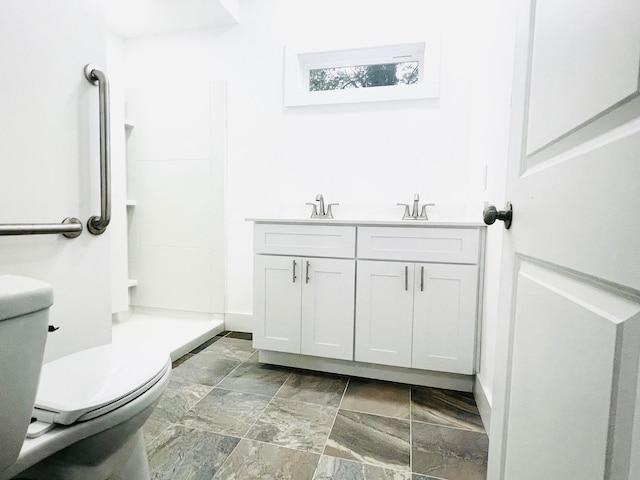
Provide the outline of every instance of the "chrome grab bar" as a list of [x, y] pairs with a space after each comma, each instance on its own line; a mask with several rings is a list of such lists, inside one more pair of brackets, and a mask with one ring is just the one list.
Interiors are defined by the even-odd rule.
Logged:
[[52, 234], [62, 234], [68, 238], [76, 238], [81, 234], [83, 229], [82, 222], [78, 219], [73, 217], [69, 217], [59, 224], [0, 224], [0, 236], [17, 235]]
[[85, 76], [89, 82], [99, 87], [100, 140], [100, 166], [101, 174], [100, 178], [101, 192], [101, 209], [100, 216], [93, 216], [88, 220], [87, 225], [89, 232], [95, 235], [100, 235], [105, 231], [110, 222], [111, 208], [110, 173], [110, 159], [111, 155], [110, 146], [110, 119], [109, 108], [110, 104], [109, 93], [109, 82], [104, 72], [94, 65], [89, 64], [84, 67]]
[[[90, 233], [98, 235], [103, 233], [110, 222], [111, 207], [110, 180], [110, 169], [109, 84], [106, 75], [94, 65], [89, 64], [84, 67], [85, 76], [90, 83], [99, 85], [100, 140], [101, 194], [101, 216], [91, 216], [87, 223], [87, 227]], [[0, 224], [0, 236], [16, 235], [61, 234], [68, 238], [76, 238], [82, 233], [83, 227], [81, 221], [74, 217], [68, 217], [58, 224]]]

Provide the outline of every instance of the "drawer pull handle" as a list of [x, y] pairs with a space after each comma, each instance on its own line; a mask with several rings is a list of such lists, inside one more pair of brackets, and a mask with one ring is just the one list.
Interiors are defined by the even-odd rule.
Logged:
[[292, 280], [294, 284], [296, 280], [296, 260], [293, 260], [293, 276]]
[[408, 266], [405, 266], [405, 291], [408, 291]]
[[420, 291], [423, 292], [424, 290], [424, 266], [421, 266], [421, 274]]
[[306, 263], [306, 270], [305, 283], [308, 284], [309, 282], [309, 275], [310, 263], [308, 260]]

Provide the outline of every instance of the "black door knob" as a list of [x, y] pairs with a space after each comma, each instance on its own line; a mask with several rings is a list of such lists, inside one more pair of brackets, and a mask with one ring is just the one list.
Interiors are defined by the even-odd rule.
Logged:
[[504, 222], [505, 229], [509, 229], [511, 225], [512, 221], [513, 212], [513, 208], [510, 202], [506, 202], [505, 210], [497, 210], [494, 205], [489, 205], [484, 209], [483, 214], [484, 223], [488, 225], [492, 225], [496, 220], [500, 220]]

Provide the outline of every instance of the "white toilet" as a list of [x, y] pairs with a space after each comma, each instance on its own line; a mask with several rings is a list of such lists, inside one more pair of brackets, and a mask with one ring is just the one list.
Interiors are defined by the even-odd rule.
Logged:
[[152, 412], [158, 399], [167, 386], [171, 372], [171, 361], [168, 353], [115, 345], [106, 345], [79, 352], [42, 365], [48, 322], [48, 310], [53, 301], [52, 288], [44, 282], [10, 275], [0, 275], [0, 479], [67, 480], [148, 480], [150, 476], [147, 457], [141, 427]]

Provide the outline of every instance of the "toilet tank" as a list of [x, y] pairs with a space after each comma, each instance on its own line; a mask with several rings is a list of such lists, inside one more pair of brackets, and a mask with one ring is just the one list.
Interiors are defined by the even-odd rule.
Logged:
[[0, 473], [14, 463], [21, 449], [30, 420], [35, 400], [45, 347], [48, 321], [48, 310], [53, 302], [53, 294], [51, 286], [46, 283], [28, 278], [10, 275], [0, 275], [0, 468]]

